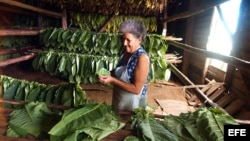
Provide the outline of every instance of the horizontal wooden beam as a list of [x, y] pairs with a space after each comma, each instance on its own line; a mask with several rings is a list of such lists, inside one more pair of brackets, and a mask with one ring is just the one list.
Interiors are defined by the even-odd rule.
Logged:
[[11, 12], [10, 13], [18, 14], [22, 14], [32, 16], [36, 16], [39, 14], [35, 13], [34, 13], [30, 11], [29, 12], [27, 11], [22, 10], [18, 9], [14, 8], [16, 9], [10, 8], [12, 7], [8, 7], [1, 5], [0, 6], [0, 11], [9, 12], [7, 13]]
[[14, 36], [18, 35], [23, 36], [34, 35], [38, 35], [40, 30], [41, 29], [0, 29], [0, 36]]
[[234, 66], [239, 69], [247, 71], [249, 71], [250, 66], [250, 62], [245, 60], [243, 60], [233, 56], [228, 56], [217, 53], [210, 51], [209, 51], [202, 49], [190, 46], [190, 45], [185, 44], [173, 41], [168, 41], [169, 44], [174, 46], [175, 47], [180, 48], [186, 51], [199, 55], [209, 58], [212, 58], [217, 59], [230, 64]]
[[2, 49], [1, 47], [0, 51], [0, 55], [4, 55], [11, 54], [15, 53], [22, 52], [33, 49], [38, 48], [35, 46], [28, 46], [24, 47], [14, 48], [10, 48]]
[[181, 19], [187, 18], [201, 13], [206, 11], [211, 8], [215, 6], [225, 2], [229, 0], [216, 0], [218, 1], [213, 1], [207, 5], [198, 7], [195, 7], [195, 9], [189, 10], [186, 12], [181, 13], [174, 15], [170, 17], [168, 17], [165, 19], [163, 19], [163, 23], [167, 22], [171, 22], [176, 20]]
[[12, 0], [0, 0], [0, 3], [3, 3], [9, 5], [14, 6], [28, 10], [29, 10], [40, 13], [46, 15], [55, 17], [60, 18], [62, 17], [62, 14], [60, 13], [54, 12], [47, 10], [45, 10], [41, 8], [39, 8], [29, 5], [16, 1]]
[[33, 53], [19, 57], [8, 59], [9, 60], [0, 61], [0, 67], [2, 67], [12, 64], [24, 61], [31, 59], [35, 57], [35, 53]]

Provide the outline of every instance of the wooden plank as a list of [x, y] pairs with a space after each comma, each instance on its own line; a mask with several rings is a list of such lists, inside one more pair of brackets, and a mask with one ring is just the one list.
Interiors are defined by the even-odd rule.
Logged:
[[219, 90], [217, 89], [223, 85], [221, 84], [216, 84], [210, 87], [210, 88], [206, 93], [206, 94], [208, 97], [212, 94], [214, 93], [212, 92], [216, 92], [214, 91]]
[[225, 95], [220, 99], [216, 102], [217, 104], [223, 108], [229, 104], [233, 99], [234, 101], [235, 96], [234, 96], [231, 94], [227, 94]]
[[205, 93], [208, 89], [209, 90], [212, 85], [212, 84], [216, 83], [215, 80], [210, 81], [207, 85], [207, 87], [202, 88], [201, 91]]
[[39, 34], [40, 29], [30, 29], [32, 30], [28, 29], [0, 29], [0, 36], [15, 36], [17, 35], [22, 36], [37, 35]]
[[216, 91], [216, 92], [211, 95], [210, 96], [209, 98], [215, 102], [217, 101], [215, 100], [217, 100], [221, 97], [223, 96], [223, 91], [224, 93], [226, 89], [224, 88], [226, 87], [221, 87], [221, 88]]
[[215, 81], [220, 82], [224, 82], [225, 78], [225, 73], [226, 75], [225, 71], [222, 70], [215, 67], [211, 65], [209, 65], [208, 68], [207, 78], [211, 79], [215, 79]]
[[12, 48], [0, 49], [0, 55], [4, 55], [11, 54], [15, 53], [22, 52], [32, 49], [35, 49], [37, 47], [33, 46], [26, 46], [26, 47]]
[[179, 59], [183, 58], [182, 57], [178, 57], [174, 54], [169, 53], [164, 55], [164, 59], [165, 59], [167, 63], [173, 63], [173, 64], [177, 63], [181, 63], [183, 61]]
[[[2, 135], [0, 135], [0, 140], [3, 141], [37, 141], [35, 139], [25, 138], [19, 138], [13, 137], [9, 137]], [[48, 140], [40, 140], [43, 141], [50, 141]]]
[[236, 114], [239, 110], [244, 104], [243, 101], [242, 101], [239, 99], [232, 101], [229, 105], [224, 108], [230, 115], [232, 115]]
[[35, 57], [35, 54], [33, 53], [19, 57], [8, 59], [9, 60], [0, 61], [0, 67], [2, 67], [12, 64], [24, 61], [29, 60]]
[[211, 85], [207, 85], [207, 86], [202, 88], [201, 91], [205, 93], [206, 91], [210, 89]]
[[57, 18], [61, 18], [62, 16], [62, 14], [60, 13], [54, 12], [47, 10], [46, 10], [39, 8], [29, 5], [16, 1], [12, 0], [0, 0], [0, 3], [2, 3], [18, 7], [29, 10], [43, 14], [50, 16], [56, 17]]
[[187, 102], [175, 100], [163, 99], [157, 99], [157, 101], [164, 112], [165, 113], [169, 115], [169, 114], [178, 116], [181, 113], [186, 113], [192, 111], [194, 111], [194, 108], [192, 106], [188, 106]]
[[32, 16], [36, 16], [38, 15], [32, 12], [29, 12], [14, 8], [4, 6], [0, 5], [0, 11], [8, 12], [9, 14], [9, 12], [17, 14], [22, 14]]
[[170, 40], [175, 41], [182, 41], [184, 39], [180, 37], [179, 38], [172, 36], [167, 36], [162, 39], [168, 41]]

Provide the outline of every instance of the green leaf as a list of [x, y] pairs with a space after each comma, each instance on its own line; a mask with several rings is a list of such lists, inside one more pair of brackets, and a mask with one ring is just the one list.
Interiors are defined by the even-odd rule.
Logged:
[[26, 97], [26, 101], [37, 101], [40, 94], [40, 86], [35, 84], [36, 83], [30, 83], [34, 85], [34, 88], [30, 89], [30, 91], [28, 95]]
[[232, 117], [220, 110], [216, 108], [211, 108], [213, 109], [202, 109], [198, 111], [197, 112], [197, 113], [199, 117], [197, 120], [197, 127], [202, 136], [207, 139], [212, 140], [223, 141], [224, 139], [224, 125], [227, 123], [233, 124], [237, 124], [233, 119]]
[[21, 137], [24, 137], [30, 134], [31, 135], [33, 135], [35, 137], [39, 137], [43, 132], [47, 132], [54, 126], [57, 121], [58, 117], [49, 109], [47, 107], [44, 103], [31, 102], [25, 105], [25, 108], [15, 110], [10, 114], [9, 127], [8, 131], [6, 134], [7, 136], [11, 136], [12, 135], [11, 130], [12, 130], [16, 133]]
[[106, 76], [110, 76], [110, 71], [104, 68], [99, 69], [96, 73], [97, 75], [104, 76], [102, 75]]
[[72, 132], [76, 129], [80, 129], [86, 127], [88, 127], [94, 124], [100, 120], [103, 121], [104, 119], [104, 114], [106, 111], [106, 107], [102, 104], [94, 104], [92, 105], [88, 105], [79, 109], [71, 110], [64, 114], [60, 122], [57, 123], [49, 132], [50, 135], [55, 136], [60, 136], [65, 135]]
[[58, 65], [59, 65], [59, 72], [63, 72], [65, 70], [67, 61], [65, 56], [59, 56], [61, 57]]
[[164, 77], [165, 75], [164, 79], [165, 81], [169, 81], [169, 80], [171, 76], [171, 69], [169, 68], [167, 69], [166, 69], [165, 73]]

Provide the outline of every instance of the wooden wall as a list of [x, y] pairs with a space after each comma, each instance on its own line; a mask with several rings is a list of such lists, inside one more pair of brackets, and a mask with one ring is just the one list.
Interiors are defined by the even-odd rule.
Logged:
[[[192, 26], [191, 29], [185, 36], [189, 36], [190, 40], [186, 43], [194, 47], [200, 48], [202, 49], [206, 49], [206, 44], [207, 44], [210, 27], [213, 10], [213, 8], [212, 8], [208, 10], [207, 11], [197, 15], [193, 16], [192, 19], [191, 23], [187, 23], [187, 28], [189, 28], [189, 26]], [[189, 66], [185, 68], [183, 68], [183, 72], [190, 78], [190, 80], [196, 84], [203, 84], [205, 81], [205, 75], [206, 61], [206, 57], [202, 55], [192, 54], [190, 56], [190, 54], [186, 57], [184, 53], [184, 59], [190, 61], [186, 63], [184, 62], [183, 61], [184, 65], [182, 66]], [[199, 3], [193, 3], [189, 6], [192, 7], [196, 7], [200, 5]]]
[[[208, 65], [206, 60], [207, 56], [203, 54], [200, 54], [194, 51], [188, 51], [183, 46], [183, 61], [181, 69], [180, 67], [181, 72], [187, 76], [193, 83], [197, 85], [204, 84], [208, 83], [207, 79], [211, 80], [213, 79], [219, 82], [225, 83], [226, 90], [220, 95], [223, 95], [221, 100], [217, 102], [223, 104], [224, 108], [229, 111], [235, 115], [240, 114], [241, 109], [245, 110], [244, 112], [250, 113], [250, 101], [249, 103], [250, 95], [250, 46], [249, 42], [250, 38], [250, 12], [249, 10], [250, 6], [250, 2], [247, 0], [242, 0], [242, 5], [238, 30], [233, 38], [233, 50], [231, 56], [226, 56], [229, 58], [227, 62], [234, 65], [229, 65], [228, 69], [226, 73]], [[199, 49], [206, 50], [206, 46], [208, 38], [211, 22], [213, 12], [213, 8], [206, 9], [206, 11], [204, 7], [204, 12], [202, 12], [187, 18], [187, 23], [180, 26], [186, 26], [186, 30], [183, 34], [179, 34], [178, 37], [184, 37], [182, 43]], [[213, 1], [197, 0], [189, 0], [189, 8], [187, 11], [197, 8], [201, 7]], [[235, 63], [233, 56], [237, 59], [242, 59], [243, 65]], [[173, 21], [177, 23], [179, 21]], [[171, 49], [175, 51], [175, 48]], [[228, 98], [225, 96], [231, 96]], [[177, 29], [179, 27], [174, 27]]]
[[[248, 61], [250, 61], [250, 46], [249, 42], [250, 38], [250, 8], [250, 2], [247, 0], [243, 0], [240, 17], [239, 25], [238, 29], [234, 38], [235, 39], [234, 46], [232, 54], [233, 55], [241, 59]], [[230, 91], [232, 91], [238, 97], [241, 99], [250, 107], [250, 101], [249, 103], [250, 97], [250, 67], [249, 67], [245, 70], [240, 69], [233, 67], [232, 71], [233, 72], [226, 77], [228, 78], [232, 77], [228, 83], [230, 84], [229, 87]]]

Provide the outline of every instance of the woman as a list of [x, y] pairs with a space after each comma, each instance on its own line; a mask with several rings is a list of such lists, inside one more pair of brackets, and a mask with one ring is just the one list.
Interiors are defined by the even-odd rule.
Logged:
[[132, 111], [136, 108], [141, 107], [146, 107], [147, 101], [147, 85], [149, 74], [149, 69], [150, 63], [148, 55], [141, 45], [146, 37], [146, 30], [145, 25], [141, 22], [133, 20], [129, 20], [122, 23], [120, 27], [120, 31], [122, 32], [122, 37], [123, 41], [124, 51], [120, 58], [119, 62], [116, 68], [111, 72], [111, 76], [99, 76], [99, 81], [104, 84], [113, 84], [114, 88], [113, 90], [112, 107], [116, 110], [123, 110]]

